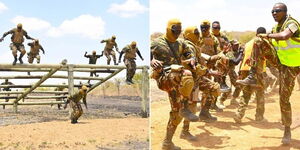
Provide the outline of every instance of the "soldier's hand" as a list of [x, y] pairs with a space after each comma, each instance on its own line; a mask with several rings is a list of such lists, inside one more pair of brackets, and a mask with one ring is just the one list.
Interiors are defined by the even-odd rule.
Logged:
[[152, 68], [158, 71], [158, 70], [162, 69], [163, 66], [161, 61], [157, 60], [153, 58], [154, 59], [152, 59], [150, 64]]
[[0, 42], [2, 42], [4, 39], [5, 38], [0, 38]]
[[120, 65], [121, 61], [121, 60], [119, 60], [118, 62]]
[[145, 61], [143, 60], [145, 59], [141, 58], [142, 61]]
[[45, 52], [42, 53], [45, 55]]

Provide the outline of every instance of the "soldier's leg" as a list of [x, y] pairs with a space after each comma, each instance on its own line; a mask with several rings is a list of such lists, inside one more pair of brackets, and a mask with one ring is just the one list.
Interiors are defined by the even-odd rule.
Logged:
[[249, 101], [251, 97], [251, 95], [253, 92], [253, 90], [251, 86], [247, 86], [243, 88], [243, 94], [240, 100], [239, 105], [237, 109], [237, 111], [233, 119], [234, 119], [236, 123], [241, 123], [241, 119], [244, 117], [246, 109], [248, 105]]
[[127, 84], [131, 84], [130, 81], [130, 73], [131, 69], [130, 71], [131, 65], [128, 59], [126, 59], [125, 58], [124, 63], [126, 67], [126, 82]]
[[70, 108], [72, 108], [71, 114], [70, 115], [71, 123], [77, 123], [78, 118], [82, 115], [82, 109], [80, 103], [75, 103], [75, 102], [71, 100], [69, 104], [70, 104]]
[[133, 83], [132, 80], [135, 74], [136, 68], [136, 64], [134, 60], [131, 60], [130, 63], [130, 65], [128, 77], [129, 81]]
[[28, 59], [28, 63], [32, 64], [34, 60], [34, 58], [32, 54], [29, 54]]
[[256, 92], [256, 98], [257, 104], [255, 118], [256, 121], [262, 121], [264, 118], [265, 106], [264, 93], [263, 89], [257, 89]]
[[116, 60], [116, 55], [114, 51], [111, 51], [111, 54], [113, 58], [114, 64], [114, 65], [118, 65], [118, 64]]
[[14, 58], [13, 65], [15, 65], [17, 61], [17, 48], [12, 42], [10, 45], [10, 49], [12, 50], [12, 54]]
[[281, 114], [282, 124], [285, 126], [285, 130], [284, 135], [282, 139], [282, 143], [285, 144], [289, 144], [291, 139], [291, 135], [290, 126], [292, 122], [292, 116], [291, 105], [289, 100], [295, 84], [295, 79], [297, 75], [298, 75], [300, 71], [299, 67], [289, 67], [282, 65], [280, 65], [279, 70], [279, 80], [280, 84], [279, 88], [280, 104]]
[[111, 58], [109, 53], [106, 51], [104, 51], [104, 53], [107, 59], [107, 65], [110, 65]]
[[22, 61], [23, 56], [27, 53], [26, 52], [24, 45], [20, 45], [19, 48], [21, 53], [19, 57], [19, 60], [20, 64], [23, 64], [23, 59]]
[[162, 149], [165, 150], [178, 150], [181, 148], [176, 146], [175, 146], [173, 142], [172, 141], [173, 136], [179, 123], [182, 121], [182, 117], [179, 114], [179, 110], [181, 109], [182, 105], [179, 101], [178, 103], [178, 98], [180, 97], [179, 93], [175, 90], [173, 90], [168, 92], [169, 99], [171, 106], [171, 110], [168, 123], [167, 125], [167, 129], [165, 137], [162, 145]]
[[40, 55], [36, 55], [37, 63], [38, 65], [40, 62]]

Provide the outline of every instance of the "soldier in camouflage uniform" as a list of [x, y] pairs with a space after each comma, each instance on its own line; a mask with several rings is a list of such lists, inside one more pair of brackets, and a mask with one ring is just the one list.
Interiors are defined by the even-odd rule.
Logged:
[[[210, 32], [210, 23], [208, 20], [204, 20], [203, 22], [202, 20], [200, 27], [202, 35], [202, 36], [200, 39], [200, 49], [201, 53], [207, 54], [207, 55], [211, 56], [219, 54], [221, 51], [218, 39], [211, 33]], [[216, 104], [217, 98], [216, 96], [211, 104], [211, 108], [216, 110], [217, 111], [223, 111], [222, 109], [218, 108]], [[213, 70], [217, 69], [216, 67], [215, 69], [214, 63], [211, 63], [212, 66], [208, 65], [208, 68]], [[215, 77], [214, 80], [216, 82], [221, 83], [221, 77]], [[218, 68], [218, 69], [222, 70], [222, 68]], [[223, 70], [225, 69], [224, 67]]]
[[31, 48], [29, 53], [27, 53], [28, 57], [28, 61], [31, 65], [33, 62], [35, 57], [37, 60], [38, 65], [40, 62], [40, 57], [39, 53], [40, 49], [43, 53], [44, 55], [45, 53], [45, 52], [43, 48], [39, 43], [39, 41], [40, 40], [36, 39], [32, 42], [27, 44], [29, 45], [27, 46], [31, 46], [29, 47]]
[[64, 107], [64, 110], [67, 106], [68, 103], [72, 109], [71, 113], [70, 111], [70, 115], [71, 123], [73, 124], [78, 123], [78, 118], [82, 115], [83, 111], [80, 102], [81, 98], [87, 110], [87, 105], [86, 100], [87, 92], [88, 88], [84, 85], [80, 88], [82, 89], [76, 90], [75, 89], [74, 94], [69, 96]]
[[26, 31], [22, 29], [22, 24], [19, 23], [17, 26], [17, 28], [15, 28], [9, 31], [4, 33], [2, 37], [1, 39], [0, 37], [0, 41], [1, 43], [8, 34], [12, 34], [11, 39], [12, 43], [10, 44], [10, 48], [14, 57], [13, 65], [15, 65], [17, 61], [17, 51], [21, 52], [19, 59], [20, 63], [23, 64], [22, 58], [25, 54], [26, 52], [25, 48], [23, 44], [24, 40], [24, 38], [34, 40], [34, 39], [29, 36]]
[[[272, 43], [273, 45], [277, 43], [277, 56], [280, 60], [280, 63], [278, 60], [279, 76], [279, 81], [280, 85], [279, 89], [280, 101], [280, 107], [281, 111], [282, 123], [285, 127], [284, 134], [282, 140], [282, 144], [290, 144], [291, 140], [291, 132], [290, 128], [292, 121], [292, 114], [290, 101], [290, 97], [294, 87], [296, 77], [300, 72], [299, 64], [296, 64], [300, 61], [297, 61], [299, 54], [294, 51], [294, 55], [287, 52], [291, 52], [292, 46], [299, 47], [300, 29], [300, 25], [298, 21], [293, 18], [289, 15], [287, 15], [287, 6], [283, 3], [276, 3], [273, 7], [272, 11], [272, 15], [274, 19], [278, 23], [273, 29], [271, 34], [263, 34], [259, 36], [266, 38], [273, 39]], [[255, 77], [255, 68], [250, 75], [242, 82], [249, 84], [254, 84], [256, 80]], [[281, 46], [278, 41], [284, 42], [288, 41], [289, 46], [286, 46], [287, 50], [280, 50]], [[290, 46], [291, 43], [296, 41], [298, 43]], [[285, 57], [289, 57], [286, 60]], [[293, 63], [289, 62], [293, 60]], [[278, 56], [281, 55], [282, 57]], [[294, 58], [292, 57], [297, 56]]]
[[[1, 83], [1, 85], [14, 85], [11, 81], [10, 83], [8, 79], [5, 79], [5, 82]], [[12, 90], [8, 87], [4, 88], [2, 88], [2, 91], [10, 91]], [[10, 99], [5, 99], [5, 102], [8, 102], [9, 100]], [[5, 109], [5, 105], [3, 105], [3, 109]], [[10, 96], [10, 94], [7, 94], [7, 96]]]
[[192, 51], [188, 48], [187, 44], [183, 41], [178, 39], [181, 32], [181, 22], [177, 19], [170, 19], [167, 25], [166, 34], [158, 38], [151, 42], [151, 67], [153, 70], [151, 77], [157, 81], [158, 88], [168, 93], [170, 105], [171, 105], [170, 117], [168, 122], [166, 135], [162, 145], [162, 149], [167, 150], [178, 150], [181, 148], [174, 145], [172, 141], [173, 136], [178, 125], [181, 121], [183, 117], [184, 118], [190, 121], [197, 121], [200, 119], [190, 111], [188, 103], [192, 90], [194, 86], [194, 82], [192, 72], [188, 69], [195, 68], [195, 58]]
[[[87, 52], [85, 52], [84, 57], [89, 58], [89, 64], [96, 64], [97, 60], [97, 59], [101, 57], [101, 55], [96, 55], [96, 51], [94, 51], [93, 50], [92, 55], [87, 55]], [[99, 76], [95, 73], [97, 72], [90, 72], [90, 77], [94, 76], [93, 75], [97, 77]]]
[[106, 43], [104, 50], [103, 50], [101, 55], [102, 57], [104, 52], [104, 54], [107, 58], [107, 65], [110, 65], [111, 58], [110, 55], [112, 56], [114, 63], [114, 65], [118, 65], [116, 59], [116, 55], [114, 49], [113, 51], [114, 46], [116, 50], [119, 54], [120, 52], [118, 51], [118, 47], [116, 41], [115, 42], [116, 36], [114, 35], [113, 34], [112, 38], [100, 41], [102, 42], [100, 43]]
[[138, 54], [142, 61], [143, 60], [144, 60], [139, 50], [136, 46], [136, 42], [134, 41], [129, 45], [125, 46], [122, 50], [119, 57], [119, 63], [121, 63], [121, 59], [123, 54], [125, 53], [124, 60], [123, 58], [124, 63], [126, 66], [127, 70], [126, 79], [126, 83], [129, 84], [134, 84], [132, 80], [132, 79], [134, 76], [136, 69], [136, 64], [135, 60], [136, 58], [136, 54]]
[[[251, 70], [255, 69], [256, 72], [255, 77], [256, 75], [257, 84], [254, 86], [248, 85], [243, 82], [239, 82], [244, 80], [237, 80], [237, 83], [244, 85], [243, 90], [243, 94], [241, 99], [235, 116], [234, 117], [235, 122], [240, 123], [242, 118], [245, 114], [246, 108], [253, 92], [256, 92], [256, 96], [257, 106], [256, 110], [255, 119], [256, 121], [260, 121], [264, 120], [264, 117], [263, 117], [265, 109], [264, 106], [265, 102], [264, 101], [264, 94], [265, 82], [264, 73], [266, 70], [266, 58], [273, 59], [275, 59], [274, 55], [275, 51], [273, 47], [268, 40], [260, 38], [261, 37], [256, 37], [246, 44], [248, 53], [251, 55], [249, 56], [246, 54], [241, 66], [239, 79], [245, 79], [251, 71]], [[260, 34], [266, 33], [266, 29], [260, 26], [257, 30], [257, 35]], [[261, 57], [261, 56], [265, 56], [266, 57]], [[248, 67], [247, 66], [252, 66], [250, 67], [252, 68]], [[257, 59], [252, 59], [255, 58]]]
[[[67, 88], [63, 87], [57, 87], [53, 90], [56, 91], [63, 91]], [[56, 101], [61, 101], [64, 99], [62, 98], [57, 98]], [[58, 104], [58, 109], [60, 110], [62, 105], [60, 104]], [[55, 96], [59, 96], [62, 94], [55, 94]], [[63, 82], [62, 85], [65, 85], [67, 83]], [[52, 105], [51, 104], [51, 106], [52, 106]]]

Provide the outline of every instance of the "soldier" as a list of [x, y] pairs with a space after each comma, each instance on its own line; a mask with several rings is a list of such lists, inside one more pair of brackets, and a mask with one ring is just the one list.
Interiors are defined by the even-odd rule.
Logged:
[[36, 39], [32, 42], [27, 44], [29, 45], [27, 46], [31, 46], [29, 47], [31, 48], [29, 53], [27, 53], [28, 57], [28, 61], [31, 65], [33, 62], [35, 57], [37, 60], [38, 65], [40, 62], [40, 57], [39, 53], [40, 49], [43, 53], [44, 55], [45, 53], [45, 52], [43, 48], [39, 43], [39, 41], [40, 40]]
[[[264, 94], [265, 82], [264, 73], [266, 70], [266, 58], [264, 57], [259, 57], [263, 54], [259, 52], [266, 51], [275, 51], [269, 41], [265, 39], [263, 39], [259, 37], [256, 37], [246, 44], [246, 49], [245, 56], [242, 63], [240, 70], [240, 74], [239, 79], [243, 79], [247, 77], [250, 71], [250, 69], [249, 65], [256, 70], [257, 86], [253, 86], [242, 84], [246, 86], [244, 87], [243, 88], [243, 94], [241, 99], [239, 103], [239, 106], [236, 113], [234, 117], [235, 122], [240, 123], [241, 123], [241, 120], [245, 114], [246, 108], [253, 92], [256, 92], [256, 96], [257, 106], [256, 110], [255, 119], [256, 121], [260, 121], [264, 120], [264, 117], [263, 117], [265, 109], [264, 106], [265, 105], [264, 98]], [[258, 35], [259, 34], [266, 33], [266, 29], [260, 26], [257, 30], [256, 34]], [[252, 58], [259, 58], [254, 61], [253, 59], [249, 59], [249, 57]], [[238, 80], [237, 83], [242, 83], [241, 80]]]
[[87, 110], [87, 108], [86, 97], [88, 88], [86, 87], [88, 86], [83, 85], [80, 89], [76, 90], [78, 89], [75, 90], [73, 95], [71, 95], [68, 97], [64, 107], [65, 110], [67, 106], [68, 103], [71, 106], [69, 107], [73, 109], [72, 110], [70, 114], [71, 123], [73, 124], [78, 123], [77, 121], [80, 116], [81, 116], [83, 112], [80, 102], [81, 98]]
[[[218, 39], [211, 33], [210, 32], [210, 22], [207, 20], [205, 20], [201, 22], [200, 28], [201, 30], [202, 36], [200, 39], [200, 49], [201, 53], [207, 54], [207, 55], [211, 56], [219, 54], [221, 51]], [[217, 98], [216, 96], [214, 100], [212, 103], [211, 108], [216, 110], [217, 111], [223, 111], [222, 109], [218, 108], [216, 104]], [[215, 77], [214, 80], [216, 82], [221, 83], [221, 78], [219, 77]], [[215, 69], [214, 63], [210, 63], [214, 66], [207, 66], [211, 69], [215, 70], [216, 68]], [[225, 86], [222, 85], [221, 91]], [[219, 69], [221, 69], [220, 67]]]
[[143, 60], [144, 60], [139, 50], [136, 46], [136, 42], [134, 41], [129, 45], [125, 46], [122, 50], [119, 57], [119, 63], [121, 63], [121, 59], [123, 54], [125, 53], [124, 60], [123, 58], [124, 63], [126, 66], [127, 70], [126, 79], [126, 83], [130, 85], [130, 84], [134, 84], [132, 80], [132, 79], [134, 76], [136, 69], [136, 62], [135, 64], [136, 54], [138, 54], [142, 61]]
[[[92, 53], [92, 55], [87, 55], [87, 52], [85, 52], [84, 57], [89, 58], [89, 64], [96, 64], [97, 60], [97, 59], [101, 57], [101, 55], [96, 55], [96, 51], [94, 50]], [[97, 72], [90, 72], [90, 76], [91, 78], [94, 74], [97, 78], [99, 76], [95, 73]]]
[[172, 140], [173, 136], [178, 125], [183, 118], [194, 122], [200, 119], [190, 111], [188, 103], [192, 90], [194, 83], [191, 71], [186, 69], [188, 65], [194, 69], [195, 59], [191, 50], [189, 49], [184, 41], [178, 39], [181, 32], [181, 22], [177, 19], [170, 19], [167, 25], [166, 34], [158, 38], [151, 43], [151, 66], [153, 70], [151, 77], [157, 81], [158, 88], [168, 93], [170, 105], [171, 105], [170, 117], [168, 122], [166, 135], [162, 145], [162, 149], [167, 150], [179, 150], [180, 147], [175, 146]]
[[102, 42], [100, 43], [106, 43], [104, 50], [102, 52], [101, 56], [102, 56], [104, 52], [104, 54], [107, 58], [107, 65], [110, 65], [111, 58], [110, 55], [112, 56], [114, 63], [114, 65], [118, 65], [116, 61], [116, 55], [113, 49], [115, 47], [116, 50], [119, 54], [117, 43], [115, 41], [116, 37], [117, 36], [113, 35], [112, 38], [100, 41]]
[[[5, 79], [5, 82], [1, 83], [1, 85], [14, 85], [11, 81], [10, 83], [8, 79]], [[6, 88], [2, 88], [2, 91], [10, 91], [12, 90], [8, 87], [4, 87]], [[9, 100], [10, 99], [5, 99], [5, 102], [8, 102]], [[5, 105], [3, 105], [3, 109], [5, 109]], [[10, 96], [10, 94], [7, 94], [7, 96]]]
[[[192, 71], [194, 80], [195, 82], [191, 95], [191, 100], [189, 104], [189, 109], [194, 113], [196, 113], [199, 90], [203, 91], [201, 103], [202, 108], [199, 116], [200, 120], [207, 122], [212, 122], [217, 120], [217, 118], [212, 116], [211, 115], [209, 111], [211, 101], [215, 93], [218, 97], [219, 86], [218, 84], [212, 81], [210, 82], [204, 79], [206, 78], [206, 77], [209, 73], [209, 71], [205, 65], [207, 63], [201, 63], [205, 61], [201, 56], [199, 45], [200, 33], [196, 26], [192, 26], [186, 28], [183, 35], [188, 47], [193, 51], [196, 61], [196, 70]], [[190, 121], [186, 119], [184, 119], [183, 123], [183, 127], [180, 136], [180, 138], [189, 140], [190, 141], [195, 141], [197, 138], [190, 133], [189, 130]], [[196, 72], [198, 72], [203, 72], [200, 74]]]
[[[276, 3], [273, 7], [272, 11], [272, 15], [274, 19], [278, 24], [274, 27], [271, 34], [265, 34], [259, 35], [262, 37], [272, 39], [272, 44], [277, 51], [277, 56], [279, 60], [278, 66], [279, 70], [279, 81], [280, 85], [279, 90], [281, 115], [282, 123], [285, 127], [284, 134], [282, 140], [282, 144], [290, 144], [291, 138], [291, 132], [290, 128], [292, 121], [292, 114], [290, 101], [290, 97], [294, 87], [295, 83], [296, 76], [300, 73], [300, 60], [299, 62], [300, 54], [300, 25], [298, 21], [293, 18], [289, 15], [287, 15], [287, 6], [283, 3]], [[241, 81], [247, 84], [255, 84], [256, 80], [255, 76], [256, 72], [255, 68], [251, 69], [250, 74], [246, 79]]]
[[23, 44], [25, 36], [27, 40], [28, 39], [34, 40], [33, 38], [28, 35], [26, 31], [22, 29], [22, 25], [20, 22], [17, 26], [17, 28], [15, 28], [9, 31], [4, 33], [2, 37], [1, 39], [0, 37], [0, 41], [1, 43], [8, 34], [12, 34], [11, 39], [12, 43], [10, 44], [10, 48], [14, 57], [13, 65], [15, 65], [17, 61], [17, 51], [21, 52], [19, 59], [20, 63], [23, 64], [22, 58], [25, 54], [26, 52], [25, 48]]

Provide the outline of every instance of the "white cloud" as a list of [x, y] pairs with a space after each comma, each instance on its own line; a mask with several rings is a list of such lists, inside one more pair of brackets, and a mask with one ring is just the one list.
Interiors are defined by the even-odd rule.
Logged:
[[88, 15], [82, 15], [70, 20], [65, 20], [60, 26], [56, 27], [51, 27], [48, 32], [47, 34], [52, 37], [57, 37], [69, 34], [74, 34], [93, 39], [97, 39], [104, 34], [104, 30], [105, 22], [101, 19], [103, 18], [99, 17]]
[[123, 4], [119, 4], [115, 3], [111, 4], [110, 9], [109, 7], [108, 12], [118, 15], [125, 18], [132, 17], [137, 16], [135, 15], [141, 14], [147, 11], [148, 10], [147, 7], [144, 6], [140, 4], [138, 0], [126, 0]]
[[19, 23], [22, 23], [24, 29], [28, 31], [36, 31], [50, 28], [51, 26], [52, 25], [48, 22], [37, 18], [31, 17], [18, 16], [14, 18], [10, 21], [16, 25]]
[[4, 3], [0, 2], [0, 13], [8, 9]]

